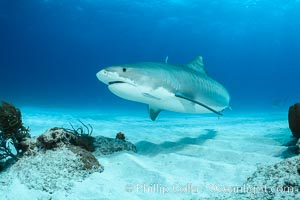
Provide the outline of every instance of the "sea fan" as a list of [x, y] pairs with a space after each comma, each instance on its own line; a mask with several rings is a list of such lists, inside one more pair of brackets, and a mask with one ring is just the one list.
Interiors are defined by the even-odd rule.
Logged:
[[21, 142], [25, 140], [26, 138], [30, 138], [29, 129], [24, 127], [22, 121], [21, 113], [20, 110], [13, 105], [8, 103], [4, 101], [2, 101], [2, 105], [0, 107], [0, 161], [9, 158], [17, 159], [18, 157], [22, 155], [23, 152]]

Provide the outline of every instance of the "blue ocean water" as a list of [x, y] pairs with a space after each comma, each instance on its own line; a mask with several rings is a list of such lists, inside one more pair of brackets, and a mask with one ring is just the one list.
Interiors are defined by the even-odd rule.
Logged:
[[186, 63], [198, 55], [202, 55], [208, 72], [212, 77], [220, 82], [229, 90], [232, 99], [231, 106], [236, 110], [284, 109], [300, 99], [299, 79], [300, 75], [300, 0], [247, 0], [243, 1], [233, 0], [170, 0], [166, 1], [156, 0], [151, 1], [141, 0], [80, 0], [76, 1], [62, 0], [0, 0], [0, 98], [20, 106], [55, 107], [86, 109], [95, 108], [111, 108], [124, 110], [133, 108], [137, 110], [144, 109], [144, 105], [124, 100], [113, 95], [95, 76], [100, 69], [110, 65], [147, 61], [164, 62], [166, 56], [169, 56], [169, 63], [180, 64]]
[[[287, 121], [287, 110], [290, 105], [300, 101], [299, 77], [300, 73], [300, 0], [124, 0], [0, 0], [0, 100], [5, 100], [14, 104], [22, 110], [24, 126], [30, 126], [30, 133], [33, 139], [52, 127], [78, 127], [82, 125], [78, 120], [93, 127], [93, 136], [104, 136], [112, 138], [119, 132], [126, 134], [126, 140], [137, 146], [137, 153], [125, 151], [106, 156], [95, 156], [105, 168], [104, 173], [92, 173], [81, 182], [72, 174], [68, 177], [59, 175], [56, 165], [64, 170], [64, 160], [56, 157], [42, 157], [55, 166], [41, 164], [38, 156], [26, 157], [27, 161], [0, 176], [0, 192], [2, 199], [160, 199], [201, 199], [205, 197], [212, 199], [220, 194], [207, 188], [211, 183], [222, 187], [241, 186], [260, 165], [272, 165], [294, 155], [292, 145], [293, 139]], [[121, 99], [110, 92], [107, 87], [96, 78], [96, 73], [101, 69], [111, 65], [149, 61], [164, 62], [167, 55], [169, 64], [184, 64], [199, 55], [203, 57], [208, 74], [227, 88], [231, 96], [231, 106], [233, 110], [224, 112], [225, 117], [219, 118], [212, 114], [202, 115], [163, 112], [155, 122], [151, 123], [145, 105]], [[171, 191], [166, 195], [155, 192], [129, 191], [127, 186], [136, 186], [142, 183], [157, 184], [169, 187], [190, 184], [201, 189], [198, 193]], [[285, 177], [275, 183], [284, 182], [287, 186]], [[292, 183], [296, 180], [291, 174]]]

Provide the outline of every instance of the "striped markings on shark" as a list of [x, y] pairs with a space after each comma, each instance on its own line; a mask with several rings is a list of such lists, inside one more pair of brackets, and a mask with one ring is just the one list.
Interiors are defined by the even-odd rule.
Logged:
[[111, 66], [101, 70], [97, 74], [97, 78], [102, 82], [108, 85], [109, 90], [116, 95], [125, 99], [142, 103], [148, 104], [148, 109], [151, 120], [154, 121], [162, 110], [166, 110], [185, 113], [214, 113], [218, 115], [222, 115], [222, 111], [229, 107], [230, 95], [224, 86], [215, 80], [209, 77], [204, 66], [202, 57], [200, 55], [186, 65], [174, 65], [168, 63], [168, 58], [167, 56], [164, 63], [148, 62]]

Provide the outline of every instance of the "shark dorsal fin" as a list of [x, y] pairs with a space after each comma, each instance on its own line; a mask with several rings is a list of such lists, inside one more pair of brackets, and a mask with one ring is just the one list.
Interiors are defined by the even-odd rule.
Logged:
[[207, 75], [207, 73], [204, 67], [203, 60], [202, 56], [197, 56], [197, 57], [193, 59], [190, 63], [186, 64], [186, 66], [194, 70], [203, 74]]

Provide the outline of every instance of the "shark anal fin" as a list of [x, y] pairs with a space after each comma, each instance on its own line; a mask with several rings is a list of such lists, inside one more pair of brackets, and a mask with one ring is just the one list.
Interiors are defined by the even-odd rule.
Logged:
[[161, 110], [161, 109], [154, 107], [150, 105], [148, 105], [148, 107], [149, 115], [152, 121], [155, 121]]
[[188, 98], [180, 94], [175, 94], [176, 97], [190, 101], [203, 107], [207, 109], [220, 116], [224, 115], [223, 114], [219, 112], [204, 104], [200, 102], [194, 100], [190, 98]]

